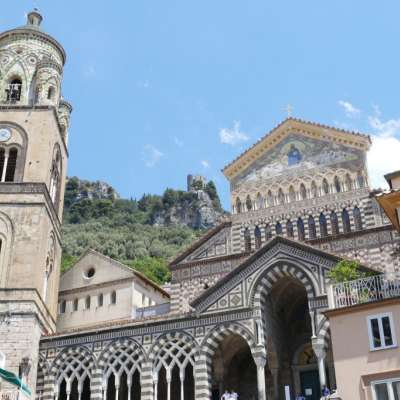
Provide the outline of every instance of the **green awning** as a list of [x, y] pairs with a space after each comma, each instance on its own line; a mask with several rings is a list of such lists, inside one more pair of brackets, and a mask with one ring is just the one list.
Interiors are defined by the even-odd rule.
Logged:
[[2, 379], [6, 381], [19, 388], [25, 395], [29, 397], [31, 396], [31, 392], [29, 388], [24, 384], [22, 382], [18, 376], [11, 372], [0, 368], [0, 379]]

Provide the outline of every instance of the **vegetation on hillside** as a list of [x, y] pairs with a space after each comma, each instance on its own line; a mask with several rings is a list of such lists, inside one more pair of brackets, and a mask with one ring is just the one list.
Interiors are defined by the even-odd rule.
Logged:
[[[140, 200], [130, 199], [119, 199], [117, 194], [111, 187], [100, 193], [94, 193], [89, 197], [84, 194], [93, 189], [93, 184], [86, 181], [81, 181], [77, 178], [70, 178], [67, 183], [66, 189], [63, 231], [63, 249], [62, 270], [66, 271], [86, 249], [91, 248], [122, 262], [142, 272], [148, 277], [158, 283], [163, 283], [169, 281], [170, 275], [167, 264], [170, 260], [186, 247], [190, 245], [203, 231], [179, 224], [160, 226], [153, 225], [159, 215], [178, 205], [186, 204], [190, 207], [196, 207], [197, 197], [195, 192], [186, 192], [167, 188], [162, 196], [146, 194]], [[209, 195], [216, 208], [221, 209], [219, 198], [214, 184], [210, 181], [204, 189]]]

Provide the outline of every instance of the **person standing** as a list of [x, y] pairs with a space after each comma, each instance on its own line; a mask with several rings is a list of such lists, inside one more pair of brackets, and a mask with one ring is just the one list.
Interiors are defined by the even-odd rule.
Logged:
[[322, 398], [320, 399], [325, 400], [326, 400], [331, 393], [329, 389], [324, 385], [321, 392]]
[[225, 390], [224, 394], [221, 396], [221, 400], [229, 400], [231, 399], [230, 394], [228, 391], [229, 390]]
[[306, 400], [306, 398], [300, 393], [299, 392], [295, 398], [295, 400]]
[[237, 393], [233, 390], [231, 390], [230, 394], [230, 398], [228, 399], [233, 400], [238, 400], [238, 396], [239, 397]]

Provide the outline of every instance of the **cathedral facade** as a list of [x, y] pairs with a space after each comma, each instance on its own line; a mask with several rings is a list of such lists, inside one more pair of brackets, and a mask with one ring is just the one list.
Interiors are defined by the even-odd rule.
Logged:
[[335, 380], [328, 320], [323, 313], [328, 307], [327, 293], [328, 273], [343, 257], [359, 260], [363, 269], [392, 273], [399, 271], [398, 236], [371, 194], [365, 158], [371, 143], [369, 136], [292, 118], [286, 119], [222, 170], [231, 185], [232, 214], [171, 262], [172, 280], [165, 288], [158, 287], [139, 274], [95, 252], [89, 252], [60, 279], [61, 238], [60, 233], [68, 151], [68, 129], [71, 107], [61, 96], [61, 82], [65, 53], [60, 44], [41, 29], [41, 16], [36, 10], [28, 15], [27, 26], [0, 33], [0, 308], [0, 334], [4, 339], [0, 346], [6, 368], [19, 374], [33, 391], [32, 398], [50, 400], [164, 400], [219, 399], [225, 389], [237, 391], [241, 399], [283, 399], [286, 391], [294, 394], [307, 391], [309, 400], [319, 399], [321, 385], [335, 386]]

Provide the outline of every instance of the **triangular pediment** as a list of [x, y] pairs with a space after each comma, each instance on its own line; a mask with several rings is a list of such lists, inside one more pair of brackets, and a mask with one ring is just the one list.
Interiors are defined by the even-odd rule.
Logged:
[[273, 283], [283, 277], [292, 277], [304, 283], [307, 291], [313, 291], [313, 296], [317, 297], [325, 294], [325, 278], [328, 271], [341, 260], [339, 257], [304, 244], [278, 236], [271, 240], [234, 270], [219, 281], [211, 288], [205, 291], [190, 304], [199, 313], [214, 313], [250, 307], [255, 288], [263, 278], [264, 284], [273, 286]]
[[224, 222], [208, 231], [183, 252], [176, 257], [170, 264], [171, 267], [179, 264], [228, 255], [230, 252], [230, 240], [231, 222]]
[[[313, 165], [335, 163], [346, 161], [353, 161], [358, 158], [363, 162], [363, 156], [369, 148], [371, 143], [369, 136], [336, 128], [292, 118], [288, 118], [264, 136], [256, 143], [223, 169], [223, 173], [229, 181], [234, 182], [238, 179], [245, 177], [249, 178], [249, 174], [254, 174], [249, 179], [257, 179], [257, 174], [263, 173], [269, 175], [283, 171], [291, 167], [287, 159], [287, 155], [293, 147], [295, 157], [298, 153], [304, 164], [302, 167], [308, 168]], [[307, 153], [309, 149], [313, 149], [311, 154], [301, 154], [301, 152]], [[319, 149], [316, 143], [320, 143]]]

